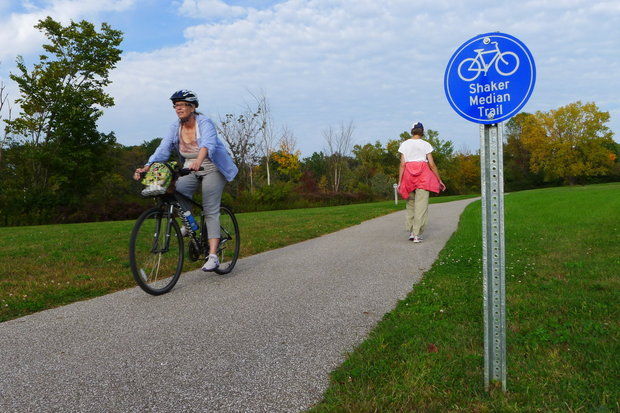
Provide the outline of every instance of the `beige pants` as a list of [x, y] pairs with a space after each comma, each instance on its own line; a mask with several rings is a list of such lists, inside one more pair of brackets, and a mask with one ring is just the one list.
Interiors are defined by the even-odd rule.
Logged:
[[411, 192], [409, 198], [406, 203], [406, 226], [408, 231], [415, 235], [421, 235], [423, 232], [428, 219], [428, 209], [429, 191], [422, 189], [417, 189], [413, 192]]

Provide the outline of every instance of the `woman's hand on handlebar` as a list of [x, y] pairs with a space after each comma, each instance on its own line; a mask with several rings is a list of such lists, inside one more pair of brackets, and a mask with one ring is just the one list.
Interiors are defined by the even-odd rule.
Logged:
[[199, 171], [201, 167], [201, 163], [203, 162], [199, 162], [196, 160], [189, 165], [187, 169], [194, 171]]
[[141, 168], [137, 168], [135, 171], [133, 176], [134, 180], [138, 181], [138, 180], [142, 179], [142, 175], [147, 172], [151, 168], [148, 165]]

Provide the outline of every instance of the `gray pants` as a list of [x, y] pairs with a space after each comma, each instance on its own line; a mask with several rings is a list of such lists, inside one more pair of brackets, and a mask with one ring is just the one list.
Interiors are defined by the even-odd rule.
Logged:
[[[202, 179], [202, 202], [209, 239], [214, 238], [220, 238], [220, 224], [219, 220], [220, 214], [220, 204], [223, 191], [226, 181], [224, 177], [218, 170], [204, 175]], [[191, 198], [196, 190], [200, 181], [194, 172], [188, 175], [180, 177], [176, 183], [176, 190], [185, 196]], [[187, 202], [182, 202], [182, 206], [187, 209], [191, 210], [191, 205]]]

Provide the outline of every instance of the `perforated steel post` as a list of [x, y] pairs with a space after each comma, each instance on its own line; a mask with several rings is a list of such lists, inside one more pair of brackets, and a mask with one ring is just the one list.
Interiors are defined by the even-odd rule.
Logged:
[[503, 181], [503, 161], [502, 156], [503, 124], [480, 125], [481, 147], [482, 234], [483, 250], [483, 295], [485, 367], [484, 372], [485, 390], [489, 390], [492, 382], [501, 382], [502, 388], [506, 392], [506, 330], [505, 285], [505, 253], [504, 230]]

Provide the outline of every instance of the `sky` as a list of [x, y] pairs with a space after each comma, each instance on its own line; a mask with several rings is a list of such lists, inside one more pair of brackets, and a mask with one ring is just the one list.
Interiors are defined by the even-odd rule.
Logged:
[[547, 111], [576, 101], [593, 102], [612, 116], [608, 125], [616, 134], [620, 132], [620, 0], [459, 1], [455, 0], [227, 0], [0, 0], [0, 80], [5, 84], [11, 101], [20, 93], [7, 75], [15, 70], [15, 56], [22, 55], [27, 62], [35, 62], [46, 39], [33, 26], [46, 15], [65, 23], [84, 19], [98, 24], [104, 21], [124, 33], [122, 59], [110, 75], [112, 83], [106, 90], [115, 100], [115, 107], [106, 109], [98, 124], [100, 132], [115, 132], [118, 142], [130, 146], [164, 135], [176, 117], [167, 98], [177, 89], [192, 89], [199, 97], [201, 111], [216, 121], [227, 113], [241, 113], [256, 93], [268, 97], [276, 127], [286, 127], [295, 134], [297, 146], [305, 157], [326, 147], [321, 131], [351, 121], [355, 126], [353, 144], [392, 140], [418, 120], [452, 142], [457, 150], [475, 152], [479, 147], [479, 126], [460, 117], [449, 105], [442, 86], [447, 62], [460, 45], [477, 34], [498, 31], [512, 35], [526, 44], [535, 59], [537, 76], [535, 89], [523, 112]]

